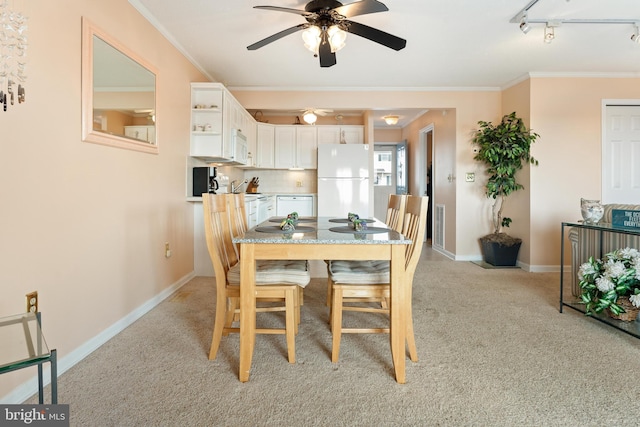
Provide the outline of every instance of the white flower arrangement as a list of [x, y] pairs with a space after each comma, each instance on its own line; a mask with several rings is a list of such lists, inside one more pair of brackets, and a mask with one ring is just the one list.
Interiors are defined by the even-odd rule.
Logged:
[[634, 248], [619, 249], [605, 255], [602, 260], [591, 257], [588, 262], [581, 265], [578, 274], [582, 291], [581, 300], [586, 306], [586, 311], [588, 315], [601, 312], [605, 309], [609, 309], [615, 316], [626, 311], [617, 302], [619, 297], [626, 296], [634, 307], [640, 308], [640, 251]]

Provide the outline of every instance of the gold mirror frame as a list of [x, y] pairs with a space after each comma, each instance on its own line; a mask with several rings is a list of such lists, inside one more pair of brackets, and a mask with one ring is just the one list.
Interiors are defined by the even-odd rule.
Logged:
[[[154, 154], [158, 154], [157, 112], [156, 108], [158, 72], [156, 68], [122, 44], [98, 28], [87, 19], [83, 17], [82, 22], [82, 135], [83, 141]], [[154, 142], [147, 142], [113, 133], [105, 132], [94, 129], [94, 73], [94, 37], [97, 37], [154, 75], [154, 103], [153, 110], [155, 114], [155, 137]]]

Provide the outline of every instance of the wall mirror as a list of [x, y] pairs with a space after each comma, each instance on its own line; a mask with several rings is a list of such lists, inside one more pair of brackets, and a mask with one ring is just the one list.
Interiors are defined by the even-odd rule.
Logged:
[[82, 20], [82, 129], [84, 141], [151, 153], [158, 153], [156, 102], [157, 73], [155, 68], [125, 46], [102, 31], [85, 18]]

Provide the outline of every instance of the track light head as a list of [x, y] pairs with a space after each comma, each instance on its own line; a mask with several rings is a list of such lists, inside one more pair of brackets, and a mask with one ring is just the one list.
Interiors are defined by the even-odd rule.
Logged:
[[528, 22], [528, 16], [526, 12], [522, 15], [521, 21], [519, 27], [521, 31], [525, 34], [527, 34], [531, 29], [531, 27]]
[[631, 36], [631, 39], [632, 41], [640, 44], [640, 28], [638, 23], [637, 22], [634, 26], [634, 32]]
[[549, 44], [553, 41], [555, 37], [555, 33], [554, 26], [550, 25], [550, 23], [547, 23], [545, 27], [544, 34], [544, 42], [548, 44]]

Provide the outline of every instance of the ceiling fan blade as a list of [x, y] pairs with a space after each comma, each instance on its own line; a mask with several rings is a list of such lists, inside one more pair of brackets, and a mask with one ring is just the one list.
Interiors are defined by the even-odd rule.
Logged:
[[261, 9], [278, 11], [283, 12], [296, 14], [305, 17], [316, 15], [315, 13], [302, 10], [273, 6], [254, 6], [255, 9]]
[[329, 42], [325, 38], [320, 44], [318, 51], [320, 63], [320, 67], [330, 67], [336, 64], [336, 56], [334, 52], [331, 52], [331, 47]]
[[260, 48], [275, 41], [288, 35], [294, 33], [303, 29], [308, 26], [307, 22], [284, 30], [274, 34], [255, 43], [247, 47], [248, 50], [255, 50]]
[[398, 51], [402, 49], [406, 46], [406, 40], [385, 32], [357, 22], [344, 20], [345, 24], [344, 30], [348, 32], [365, 38], [395, 50]]
[[333, 10], [339, 14], [347, 18], [352, 18], [350, 17], [361, 15], [380, 12], [387, 11], [389, 10], [386, 5], [376, 0], [363, 0], [341, 6], [334, 9]]

